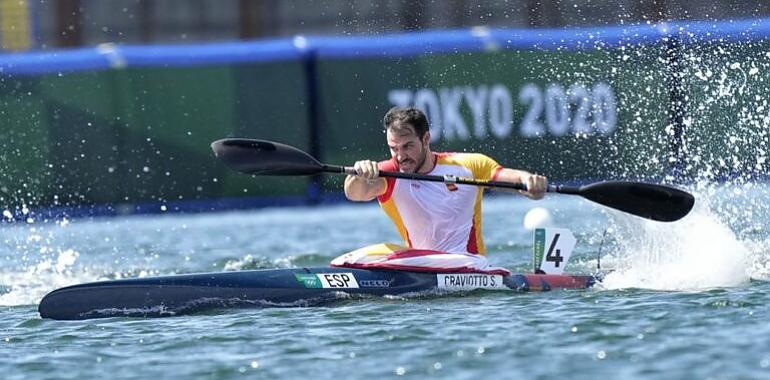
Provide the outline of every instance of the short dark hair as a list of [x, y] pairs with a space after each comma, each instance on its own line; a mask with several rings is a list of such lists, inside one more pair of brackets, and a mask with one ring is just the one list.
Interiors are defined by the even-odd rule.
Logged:
[[397, 133], [406, 132], [411, 132], [407, 127], [411, 127], [414, 131], [419, 139], [422, 139], [429, 130], [429, 125], [426, 115], [420, 110], [414, 107], [392, 107], [386, 114], [383, 119], [383, 126], [386, 131], [390, 129]]

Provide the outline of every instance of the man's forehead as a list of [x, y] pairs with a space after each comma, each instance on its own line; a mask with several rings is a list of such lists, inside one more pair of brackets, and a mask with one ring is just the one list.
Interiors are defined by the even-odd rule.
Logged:
[[395, 142], [404, 143], [413, 140], [419, 140], [415, 131], [410, 127], [398, 130], [388, 129], [386, 132], [387, 140], [390, 142]]

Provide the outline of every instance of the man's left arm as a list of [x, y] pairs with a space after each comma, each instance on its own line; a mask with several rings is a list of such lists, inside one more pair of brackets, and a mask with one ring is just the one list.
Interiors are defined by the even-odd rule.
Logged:
[[483, 154], [473, 153], [461, 155], [461, 158], [465, 161], [467, 166], [473, 171], [474, 178], [486, 180], [494, 180], [504, 182], [524, 184], [528, 190], [499, 189], [499, 190], [511, 192], [518, 192], [534, 200], [541, 199], [545, 194], [548, 182], [546, 177], [528, 172], [528, 171], [513, 169], [503, 167], [493, 159]]
[[495, 180], [503, 182], [518, 183], [526, 184], [527, 188], [527, 191], [511, 190], [522, 194], [533, 200], [541, 199], [545, 194], [548, 182], [546, 177], [521, 170], [506, 168], [502, 168], [497, 174]]

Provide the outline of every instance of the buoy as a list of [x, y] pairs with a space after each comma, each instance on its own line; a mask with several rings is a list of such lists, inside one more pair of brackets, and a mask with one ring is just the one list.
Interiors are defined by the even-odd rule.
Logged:
[[547, 227], [551, 225], [552, 221], [552, 218], [549, 211], [547, 209], [540, 207], [535, 207], [528, 211], [525, 216], [523, 222], [524, 227], [528, 230], [533, 230], [537, 228]]

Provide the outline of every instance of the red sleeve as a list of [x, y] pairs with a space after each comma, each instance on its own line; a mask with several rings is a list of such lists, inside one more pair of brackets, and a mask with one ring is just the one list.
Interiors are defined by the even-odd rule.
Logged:
[[[391, 197], [395, 184], [396, 178], [386, 177], [386, 192], [377, 198], [380, 203], [387, 202]], [[398, 171], [398, 165], [396, 160], [393, 158], [386, 161], [382, 161], [378, 163], [378, 169], [381, 171]]]

